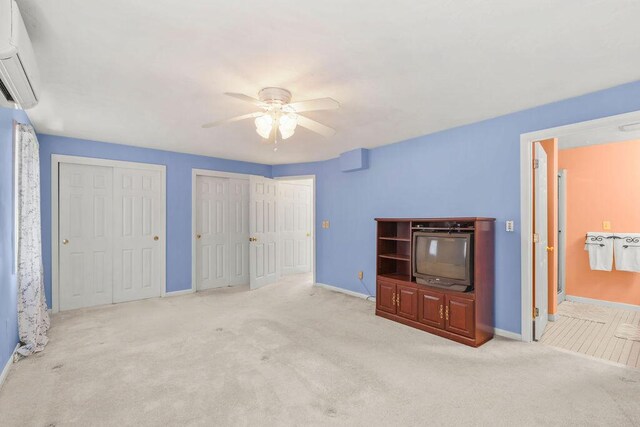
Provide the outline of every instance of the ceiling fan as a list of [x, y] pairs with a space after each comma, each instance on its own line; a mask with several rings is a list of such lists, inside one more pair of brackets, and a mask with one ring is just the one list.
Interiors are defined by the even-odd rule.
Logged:
[[296, 102], [291, 103], [292, 93], [286, 89], [274, 87], [267, 87], [259, 91], [257, 99], [244, 94], [236, 93], [226, 93], [224, 94], [250, 103], [259, 107], [261, 111], [242, 115], [223, 120], [207, 123], [201, 126], [205, 128], [209, 128], [224, 124], [251, 118], [255, 119], [256, 132], [269, 143], [277, 144], [279, 135], [282, 140], [289, 138], [294, 134], [296, 126], [299, 125], [323, 136], [329, 137], [335, 134], [335, 129], [308, 118], [299, 114], [299, 112], [337, 109], [341, 106], [337, 101], [331, 98], [322, 98]]

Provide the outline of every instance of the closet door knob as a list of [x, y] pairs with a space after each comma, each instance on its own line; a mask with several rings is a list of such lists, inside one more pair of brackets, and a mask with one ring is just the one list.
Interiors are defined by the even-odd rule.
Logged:
[[159, 240], [159, 236], [154, 236], [153, 240], [154, 238], [154, 241], [158, 241]]
[[201, 239], [201, 235], [199, 234], [197, 234], [196, 237], [197, 239]]
[[64, 245], [68, 244], [69, 242], [69, 240], [67, 239], [63, 239], [62, 242]]

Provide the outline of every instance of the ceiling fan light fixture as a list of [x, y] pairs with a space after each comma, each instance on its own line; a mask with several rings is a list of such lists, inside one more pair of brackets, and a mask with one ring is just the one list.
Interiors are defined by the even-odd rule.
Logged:
[[283, 140], [289, 138], [294, 134], [297, 123], [297, 115], [291, 113], [288, 114], [284, 114], [280, 117], [279, 122], [279, 129], [281, 136]]
[[262, 138], [268, 139], [270, 135], [272, 129], [273, 123], [273, 116], [269, 114], [265, 114], [255, 119], [256, 131]]
[[258, 94], [259, 99], [240, 93], [225, 93], [225, 95], [253, 104], [262, 110], [208, 123], [202, 124], [202, 128], [209, 128], [250, 118], [254, 119], [257, 133], [269, 142], [275, 144], [294, 135], [296, 129], [298, 125], [325, 137], [332, 137], [336, 130], [329, 127], [300, 114], [308, 111], [325, 110], [333, 110], [339, 108], [340, 104], [332, 98], [321, 98], [299, 101], [291, 103], [292, 93], [286, 89], [275, 87], [265, 87]]

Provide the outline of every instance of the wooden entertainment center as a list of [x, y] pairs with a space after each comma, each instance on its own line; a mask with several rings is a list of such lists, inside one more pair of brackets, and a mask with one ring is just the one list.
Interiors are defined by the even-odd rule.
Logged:
[[[494, 255], [495, 219], [491, 218], [461, 217], [463, 218], [377, 218], [377, 276], [376, 315], [408, 325], [476, 348], [491, 339], [494, 333]], [[414, 232], [425, 230], [440, 233], [471, 233], [473, 242], [472, 265], [473, 289], [465, 292], [417, 283], [412, 271], [413, 243]]]

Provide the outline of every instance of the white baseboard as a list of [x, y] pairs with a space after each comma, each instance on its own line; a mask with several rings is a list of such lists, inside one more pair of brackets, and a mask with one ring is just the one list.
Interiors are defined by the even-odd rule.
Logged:
[[183, 295], [190, 294], [195, 292], [194, 289], [190, 289], [192, 288], [183, 290], [167, 292], [162, 296], [165, 297], [170, 297]]
[[321, 287], [329, 290], [346, 294], [352, 296], [364, 299], [371, 302], [375, 302], [375, 296], [371, 296], [364, 294], [348, 290], [334, 286], [321, 283], [315, 283], [314, 287], [315, 286]]
[[0, 389], [1, 389], [4, 382], [9, 373], [10, 370], [14, 362], [15, 357], [17, 349], [19, 348], [20, 344], [18, 343], [15, 348], [13, 352], [7, 361], [0, 374]]
[[575, 296], [566, 295], [566, 299], [567, 301], [583, 303], [616, 308], [635, 311], [640, 311], [640, 306], [637, 305], [615, 302], [608, 301]]
[[494, 328], [494, 334], [496, 335], [515, 340], [522, 341], [522, 336], [521, 334], [497, 328]]

